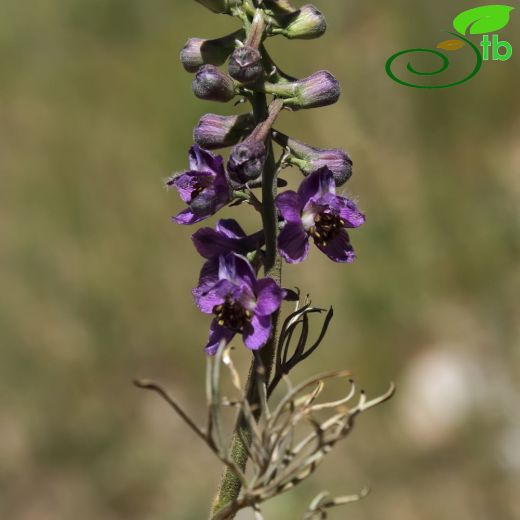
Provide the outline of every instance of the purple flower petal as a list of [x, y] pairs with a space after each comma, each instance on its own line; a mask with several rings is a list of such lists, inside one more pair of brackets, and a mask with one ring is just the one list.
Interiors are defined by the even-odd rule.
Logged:
[[271, 334], [272, 324], [271, 316], [260, 316], [254, 315], [251, 321], [244, 329], [243, 337], [246, 347], [252, 350], [257, 350], [265, 346]]
[[309, 249], [308, 236], [301, 223], [287, 222], [287, 223], [280, 233], [278, 240], [278, 246], [281, 256], [289, 263], [297, 263], [301, 262], [306, 258]]
[[187, 225], [191, 225], [199, 222], [203, 220], [209, 216], [209, 215], [206, 216], [196, 215], [188, 208], [179, 213], [174, 217], [172, 217], [172, 221], [178, 224]]
[[265, 241], [264, 231], [261, 231], [248, 236], [234, 219], [223, 219], [218, 222], [216, 226], [216, 231], [220, 234], [231, 239], [235, 239], [229, 241], [230, 247], [232, 243], [234, 245], [226, 252], [234, 252], [245, 255], [247, 253], [255, 251], [262, 246]]
[[279, 287], [277, 283], [272, 278], [265, 278], [257, 281], [257, 301], [254, 313], [260, 316], [269, 316], [275, 312], [280, 308], [285, 291]]
[[308, 175], [302, 182], [298, 190], [298, 193], [304, 206], [311, 198], [321, 197], [328, 193], [335, 193], [335, 181], [332, 172], [326, 167], [324, 167]]
[[322, 247], [318, 245], [319, 249], [335, 262], [342, 263], [352, 263], [356, 259], [356, 255], [350, 242], [349, 234], [342, 228], [333, 240], [329, 241], [326, 246]]
[[214, 178], [214, 185], [215, 193], [217, 198], [223, 205], [229, 203], [232, 197], [232, 191], [225, 173], [223, 166], [222, 169], [217, 172]]
[[246, 237], [246, 234], [236, 220], [232, 219], [222, 219], [217, 222], [216, 227], [216, 231], [221, 234], [229, 238], [233, 238], [237, 239]]
[[223, 158], [201, 148], [197, 144], [191, 147], [189, 154], [189, 167], [191, 171], [208, 172], [215, 174], [220, 171], [224, 171], [224, 163]]
[[328, 206], [345, 221], [345, 227], [350, 228], [355, 228], [359, 227], [365, 223], [366, 219], [365, 215], [359, 210], [354, 202], [347, 198], [342, 196], [338, 196], [331, 194], [327, 194], [318, 201], [317, 204]]
[[207, 259], [214, 258], [239, 249], [239, 241], [236, 239], [230, 238], [211, 228], [201, 228], [191, 237], [197, 250], [201, 256]]
[[227, 295], [233, 295], [241, 289], [228, 280], [220, 280], [214, 285], [205, 290], [202, 288], [193, 291], [197, 306], [204, 314], [212, 314], [215, 307], [224, 303]]
[[182, 200], [187, 203], [190, 203], [193, 197], [193, 193], [198, 186], [206, 187], [210, 185], [212, 181], [212, 174], [208, 172], [189, 171], [182, 174], [173, 176], [170, 180], [167, 181], [167, 186], [174, 187], [176, 188]]
[[252, 290], [256, 283], [256, 275], [251, 265], [247, 259], [234, 253], [232, 253], [224, 257], [220, 257], [219, 272], [219, 278], [230, 280], [235, 283], [244, 284]]
[[276, 199], [276, 205], [280, 212], [284, 220], [291, 222], [299, 222], [301, 217], [301, 213], [303, 206], [302, 201], [300, 197], [295, 191], [290, 190], [280, 194]]
[[219, 270], [219, 264], [218, 259], [214, 258], [205, 262], [200, 273], [198, 287], [207, 290], [217, 283], [219, 280], [218, 276]]
[[210, 333], [208, 342], [205, 348], [206, 353], [211, 356], [216, 354], [220, 346], [221, 342], [227, 344], [231, 341], [235, 334], [234, 332], [226, 328], [219, 325], [218, 324], [217, 320], [213, 320], [210, 329]]

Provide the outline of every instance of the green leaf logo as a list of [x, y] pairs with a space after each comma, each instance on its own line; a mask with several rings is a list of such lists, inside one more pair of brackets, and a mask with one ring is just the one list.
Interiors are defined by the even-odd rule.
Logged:
[[454, 19], [453, 24], [455, 30], [464, 35], [469, 31], [469, 34], [482, 34], [495, 32], [505, 27], [509, 23], [510, 17], [510, 12], [515, 8], [505, 5], [488, 5], [475, 8], [462, 12]]

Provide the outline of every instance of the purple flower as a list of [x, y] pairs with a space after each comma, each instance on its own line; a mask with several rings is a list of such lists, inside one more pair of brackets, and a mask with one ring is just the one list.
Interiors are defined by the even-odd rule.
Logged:
[[325, 166], [306, 177], [300, 186], [298, 192], [287, 191], [279, 195], [276, 200], [276, 204], [286, 224], [278, 237], [278, 246], [281, 254], [288, 263], [298, 263], [303, 261], [308, 254], [309, 244], [309, 238], [312, 237], [317, 247], [333, 261], [350, 263], [354, 261], [356, 257], [347, 232], [344, 228], [357, 228], [365, 222], [365, 217], [350, 199], [336, 195], [334, 178], [332, 172]]
[[175, 175], [166, 182], [167, 187], [175, 187], [183, 201], [188, 204], [188, 208], [182, 211], [176, 216], [171, 219], [178, 224], [193, 224], [201, 221], [209, 217], [231, 201], [231, 190], [227, 180], [223, 162], [223, 158], [194, 145], [189, 151], [189, 170], [181, 174]]
[[272, 329], [272, 316], [280, 307], [286, 292], [271, 278], [257, 279], [254, 271], [247, 259], [234, 253], [219, 257], [218, 277], [215, 281], [211, 272], [206, 280], [203, 272], [199, 286], [203, 289], [195, 295], [196, 303], [202, 312], [216, 316], [211, 324], [209, 339], [204, 351], [210, 355], [214, 355], [222, 342], [229, 343], [236, 334], [242, 334], [246, 347], [252, 350], [257, 350], [263, 347], [269, 339]]
[[[215, 230], [211, 228], [202, 228], [195, 233], [192, 237], [195, 246], [200, 255], [207, 259], [201, 271], [198, 286], [193, 289], [192, 293], [196, 301], [216, 283], [219, 281], [219, 257], [233, 252], [245, 256], [252, 252], [257, 251], [263, 246], [265, 239], [265, 235], [263, 230], [248, 237], [236, 221], [232, 219], [218, 220]], [[253, 265], [256, 270], [261, 265]]]
[[201, 256], [209, 260], [234, 252], [245, 256], [249, 253], [257, 250], [263, 245], [265, 237], [263, 230], [248, 237], [239, 224], [233, 219], [224, 219], [218, 221], [215, 229], [209, 228], [201, 228], [193, 235], [192, 239], [197, 250]]

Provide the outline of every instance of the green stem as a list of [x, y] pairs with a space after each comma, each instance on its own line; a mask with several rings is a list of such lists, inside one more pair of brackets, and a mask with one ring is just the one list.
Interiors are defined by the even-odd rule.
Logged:
[[[276, 208], [274, 203], [277, 191], [277, 168], [272, 143], [268, 138], [268, 155], [263, 173], [262, 200], [263, 208], [262, 217], [265, 236], [265, 242], [266, 250], [264, 267], [266, 276], [273, 278], [277, 283], [281, 285], [281, 259], [277, 250], [278, 221]], [[279, 312], [273, 315], [273, 330], [270, 340], [260, 351], [259, 356], [254, 358], [250, 370], [247, 385], [247, 398], [253, 409], [259, 401], [258, 390], [258, 379], [260, 370], [265, 370], [265, 381], [269, 382], [274, 362], [276, 343], [276, 332]], [[239, 496], [241, 488], [240, 480], [232, 470], [226, 468], [222, 477], [218, 493], [213, 504], [210, 518], [217, 518], [225, 520], [234, 518], [236, 511], [231, 505]], [[249, 443], [250, 433], [242, 417], [238, 417], [231, 444], [230, 453], [231, 458], [243, 471], [246, 467], [248, 456], [242, 437]], [[265, 120], [268, 116], [268, 107], [265, 93], [256, 93], [252, 100], [254, 115], [257, 123]], [[225, 511], [230, 511], [227, 517]]]

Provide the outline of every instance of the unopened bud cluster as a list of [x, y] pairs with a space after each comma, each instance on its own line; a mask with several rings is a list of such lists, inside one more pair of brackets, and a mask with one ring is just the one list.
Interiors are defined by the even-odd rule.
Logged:
[[266, 144], [273, 136], [275, 142], [283, 147], [288, 155], [285, 163], [299, 167], [306, 176], [326, 166], [332, 173], [337, 186], [344, 184], [352, 175], [352, 161], [347, 153], [339, 149], [323, 150], [305, 145], [296, 140], [272, 131], [272, 127], [282, 107], [294, 110], [322, 107], [333, 104], [340, 98], [340, 87], [336, 78], [328, 71], [321, 70], [299, 80], [291, 78], [280, 72], [265, 49], [265, 43], [268, 38], [278, 35], [291, 39], [313, 39], [323, 35], [327, 27], [325, 16], [313, 5], [309, 4], [297, 9], [287, 0], [264, 0], [255, 4], [259, 7], [254, 9], [251, 2], [240, 0], [196, 0], [214, 13], [233, 15], [244, 21], [244, 27], [223, 37], [211, 39], [190, 38], [181, 51], [180, 55], [182, 64], [187, 71], [195, 74], [192, 87], [195, 96], [204, 100], [227, 103], [236, 98], [250, 98], [256, 92], [271, 95], [278, 105], [262, 116], [249, 113], [233, 116], [209, 114], [202, 117], [194, 131], [194, 139], [197, 145], [204, 149], [211, 150], [233, 146], [225, 173], [232, 188], [259, 180], [265, 164], [267, 151]]

